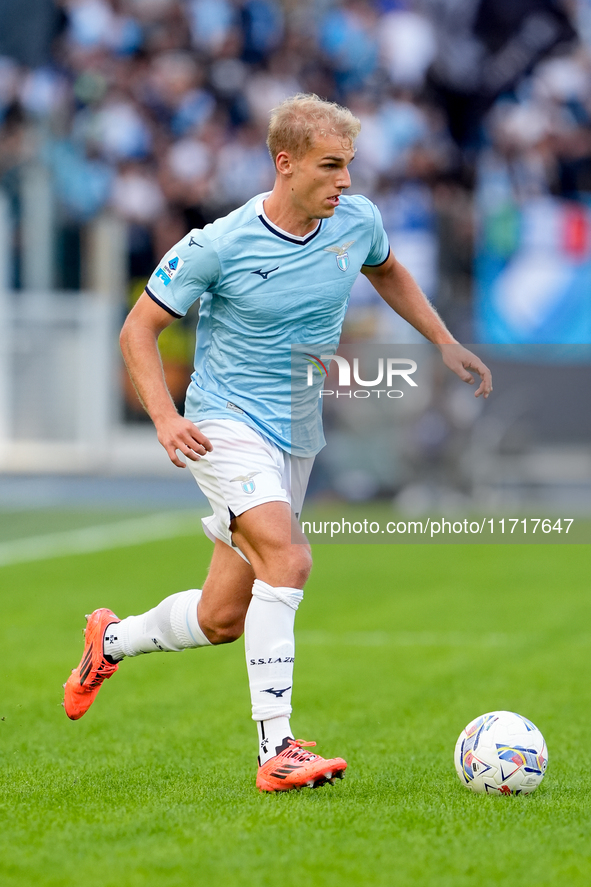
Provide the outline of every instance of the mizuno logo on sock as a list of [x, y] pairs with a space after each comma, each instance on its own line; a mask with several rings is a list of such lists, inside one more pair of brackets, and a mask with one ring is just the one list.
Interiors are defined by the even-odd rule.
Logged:
[[270, 688], [260, 691], [271, 694], [278, 698], [282, 697], [287, 690], [291, 689], [291, 685], [281, 690], [275, 690], [274, 688]]

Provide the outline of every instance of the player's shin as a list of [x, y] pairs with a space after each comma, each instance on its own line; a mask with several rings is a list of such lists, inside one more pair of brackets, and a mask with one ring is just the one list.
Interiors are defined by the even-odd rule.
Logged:
[[104, 654], [109, 660], [118, 661], [124, 657], [159, 651], [170, 652], [179, 652], [185, 649], [212, 645], [199, 626], [197, 608], [202, 593], [200, 589], [192, 589], [169, 596], [154, 608], [141, 615], [128, 617], [117, 623], [110, 624], [105, 631], [103, 644]]
[[293, 738], [289, 724], [295, 647], [294, 642], [294, 627], [295, 613], [303, 596], [303, 590], [286, 587], [273, 587], [258, 579], [254, 582], [252, 599], [247, 613], [245, 625], [245, 649], [252, 704], [252, 716], [257, 723], [259, 734], [259, 756], [261, 765], [285, 747], [288, 739]]

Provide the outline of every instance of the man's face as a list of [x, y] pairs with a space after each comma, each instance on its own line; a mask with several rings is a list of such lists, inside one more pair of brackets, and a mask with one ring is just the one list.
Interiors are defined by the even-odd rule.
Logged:
[[347, 168], [354, 156], [354, 148], [348, 139], [334, 135], [317, 137], [313, 146], [303, 157], [290, 162], [291, 174], [289, 180], [292, 201], [295, 208], [306, 213], [309, 219], [321, 219], [333, 216], [343, 190], [350, 187], [351, 179]]

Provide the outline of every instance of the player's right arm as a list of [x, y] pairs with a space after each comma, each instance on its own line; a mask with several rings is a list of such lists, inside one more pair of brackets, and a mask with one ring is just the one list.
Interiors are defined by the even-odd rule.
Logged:
[[186, 467], [177, 454], [178, 449], [186, 458], [196, 461], [208, 451], [212, 451], [212, 445], [205, 435], [201, 433], [195, 424], [179, 415], [167, 388], [157, 343], [160, 333], [176, 319], [159, 305], [144, 291], [126, 319], [120, 335], [121, 348], [127, 369], [141, 401], [154, 423], [159, 441], [166, 451], [172, 463], [181, 468]]

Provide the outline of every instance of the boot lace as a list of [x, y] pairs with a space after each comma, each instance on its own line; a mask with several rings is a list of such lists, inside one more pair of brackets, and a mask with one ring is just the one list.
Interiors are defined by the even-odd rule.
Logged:
[[303, 751], [303, 747], [312, 747], [316, 746], [316, 742], [297, 739], [295, 740], [288, 740], [289, 750], [283, 751], [282, 756], [290, 759], [302, 764], [306, 763], [318, 757], [316, 754]]

